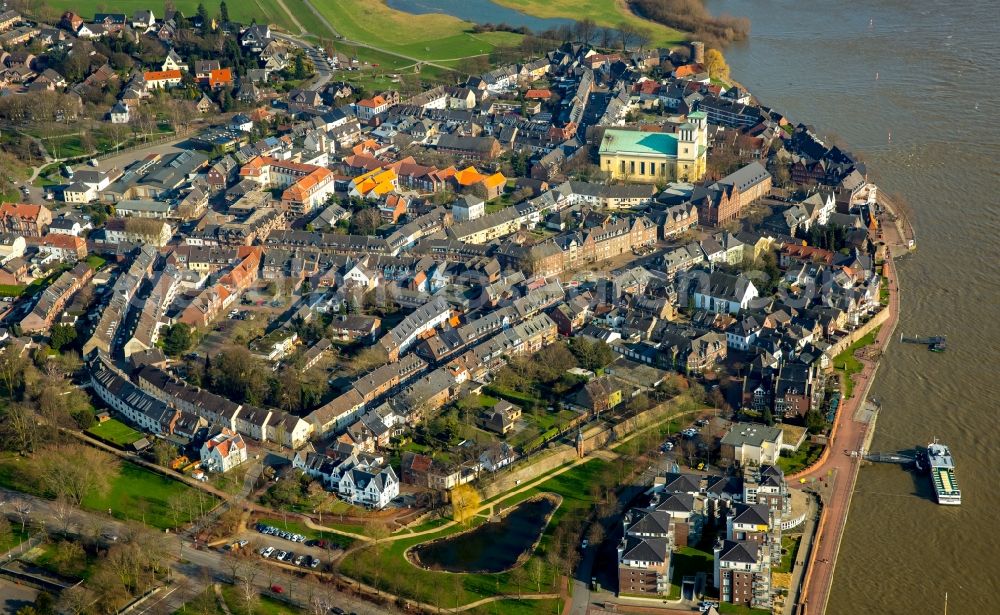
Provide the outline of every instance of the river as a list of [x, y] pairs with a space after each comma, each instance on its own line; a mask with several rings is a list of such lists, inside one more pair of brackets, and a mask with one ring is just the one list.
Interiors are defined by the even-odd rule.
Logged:
[[997, 612], [999, 537], [991, 520], [1000, 510], [997, 467], [1000, 434], [994, 414], [1000, 391], [996, 360], [1000, 359], [1000, 196], [1000, 133], [998, 129], [1000, 68], [1000, 9], [995, 1], [955, 0], [943, 4], [929, 0], [831, 0], [823, 3], [788, 0], [708, 0], [710, 11], [750, 17], [752, 24], [750, 41], [725, 51], [734, 76], [766, 103], [822, 132], [835, 132], [869, 163], [870, 174], [883, 190], [902, 194], [913, 208], [918, 250], [900, 261], [902, 311], [898, 333], [948, 336], [948, 352], [935, 355], [916, 345], [889, 344], [872, 392], [883, 404], [872, 449], [903, 450], [938, 437], [952, 448], [963, 498], [960, 508], [934, 505], [927, 477], [915, 477], [894, 466], [874, 466], [861, 469], [827, 611], [831, 615], [866, 613], [893, 614], [942, 613], [947, 591], [949, 612]]

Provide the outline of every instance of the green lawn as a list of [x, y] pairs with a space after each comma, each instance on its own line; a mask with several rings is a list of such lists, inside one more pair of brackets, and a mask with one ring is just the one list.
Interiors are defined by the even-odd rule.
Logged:
[[848, 399], [853, 395], [854, 384], [851, 376], [861, 371], [863, 366], [861, 362], [854, 355], [856, 351], [875, 342], [880, 327], [876, 327], [875, 329], [852, 344], [834, 358], [833, 363], [834, 367], [840, 374], [844, 401]]
[[5, 297], [16, 297], [21, 295], [24, 291], [26, 287], [25, 285], [0, 285], [0, 296]]
[[106, 260], [100, 256], [93, 254], [91, 254], [86, 257], [85, 261], [91, 269], [98, 270], [106, 264]]
[[795, 558], [801, 542], [801, 535], [787, 535], [782, 537], [781, 542], [783, 552], [780, 566], [776, 570], [776, 572], [783, 573], [790, 573], [794, 565]]
[[58, 554], [61, 542], [45, 542], [36, 549], [27, 553], [32, 563], [44, 569], [61, 576], [74, 579], [87, 579], [92, 575], [97, 561], [96, 556], [85, 555], [66, 561], [60, 558]]
[[731, 615], [771, 615], [772, 611], [765, 609], [756, 609], [724, 602], [720, 604], [718, 611], [722, 614]]
[[4, 553], [9, 550], [15, 547], [26, 540], [30, 537], [30, 533], [26, 531], [22, 532], [19, 523], [11, 523], [11, 534], [7, 537], [0, 538], [0, 553]]
[[[258, 602], [254, 610], [254, 615], [299, 615], [301, 611], [276, 599], [265, 596], [258, 596]], [[230, 612], [246, 615], [247, 611], [244, 607], [239, 591], [236, 587], [229, 585], [223, 585], [221, 590], [223, 598]]]
[[[370, 547], [354, 552], [343, 561], [340, 569], [347, 575], [371, 584], [379, 583], [382, 588], [406, 597], [449, 607], [459, 604], [465, 604], [500, 593], [517, 593], [517, 587], [509, 572], [493, 574], [455, 574], [418, 569], [406, 560], [404, 553], [409, 547], [456, 533], [463, 528], [453, 526], [439, 532], [413, 538], [396, 540], [378, 547]], [[542, 560], [543, 570], [541, 591], [552, 591], [556, 575], [542, 556], [555, 528], [571, 516], [581, 517], [587, 514], [593, 506], [589, 485], [597, 481], [608, 464], [602, 460], [594, 458], [522, 493], [506, 498], [498, 497], [498, 507], [506, 508], [543, 493], [555, 493], [561, 495], [563, 499], [543, 533], [539, 548], [531, 557]], [[515, 609], [525, 608], [527, 612], [551, 612], [537, 609], [552, 608], [552, 604], [545, 606], [533, 602], [509, 605], [512, 610], [496, 611], [504, 613], [521, 612]], [[524, 584], [521, 591], [530, 591]], [[472, 523], [482, 522], [481, 516]], [[532, 580], [530, 590], [536, 590]]]
[[139, 520], [148, 525], [161, 529], [171, 528], [177, 526], [169, 509], [168, 503], [174, 496], [189, 495], [190, 509], [178, 512], [178, 521], [182, 524], [215, 506], [217, 501], [215, 497], [194, 490], [183, 483], [152, 472], [134, 464], [126, 462], [122, 464], [120, 474], [113, 482], [107, 494], [103, 496], [92, 495], [83, 499], [83, 508], [95, 511], [106, 511], [110, 509], [114, 517], [121, 519]]
[[786, 475], [800, 471], [812, 465], [819, 457], [822, 453], [823, 445], [804, 443], [795, 453], [790, 456], [781, 455], [778, 459], [778, 465]]
[[98, 423], [93, 426], [86, 432], [99, 438], [123, 448], [130, 445], [145, 436], [142, 433], [115, 419], [112, 418], [102, 423]]
[[[118, 475], [112, 479], [108, 492], [102, 496], [92, 494], [83, 499], [82, 507], [91, 511], [105, 513], [110, 510], [112, 515], [119, 519], [138, 520], [157, 528], [164, 529], [188, 522], [203, 511], [207, 512], [217, 503], [214, 497], [195, 490], [183, 483], [155, 473], [129, 462], [123, 462]], [[49, 496], [40, 484], [32, 478], [29, 469], [30, 460], [13, 455], [0, 458], [0, 486], [38, 496]], [[176, 496], [177, 500], [186, 503], [185, 509], [178, 511], [176, 524], [167, 503]]]
[[[496, 32], [477, 34], [471, 34], [472, 24], [441, 13], [415, 15], [391, 9], [381, 0], [311, 0], [312, 4], [335, 27], [339, 34], [350, 40], [366, 43], [385, 50], [424, 60], [438, 61], [449, 60], [488, 53], [498, 46], [516, 46], [521, 39], [520, 35], [504, 32]], [[349, 45], [340, 50], [346, 53]]]
[[692, 576], [700, 572], [705, 572], [711, 575], [713, 569], [714, 557], [713, 553], [701, 550], [693, 547], [688, 546], [686, 547], [681, 547], [671, 554], [673, 573], [672, 586], [680, 587], [684, 576]]
[[626, 22], [649, 34], [653, 45], [669, 46], [687, 40], [681, 32], [654, 22], [640, 18], [630, 11], [626, 3], [615, 0], [587, 0], [583, 3], [579, 0], [494, 0], [499, 4], [510, 7], [530, 15], [546, 18], [567, 18], [577, 20], [589, 18], [601, 26], [616, 27]]

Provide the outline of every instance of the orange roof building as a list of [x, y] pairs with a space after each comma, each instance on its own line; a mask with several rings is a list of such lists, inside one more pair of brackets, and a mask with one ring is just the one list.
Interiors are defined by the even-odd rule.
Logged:
[[546, 89], [529, 89], [525, 94], [525, 98], [531, 100], [531, 99], [540, 100], [548, 100], [552, 95], [550, 90]]
[[282, 195], [282, 205], [286, 210], [299, 214], [307, 213], [325, 201], [335, 188], [335, 177], [332, 171], [324, 167], [276, 159], [266, 156], [258, 156], [240, 168], [240, 177], [254, 180], [263, 186], [285, 189]]
[[182, 80], [182, 72], [176, 69], [175, 70], [157, 71], [146, 71], [143, 75], [147, 89], [155, 89], [175, 86], [180, 84]]
[[456, 185], [456, 190], [468, 189], [478, 185], [484, 188], [486, 195], [486, 200], [490, 200], [501, 195], [506, 185], [507, 179], [502, 173], [498, 172], [488, 176], [481, 173], [474, 167], [471, 166], [464, 169], [454, 172], [451, 178]]
[[376, 199], [397, 190], [398, 186], [398, 178], [394, 169], [381, 167], [355, 177], [351, 182], [349, 189], [349, 195], [365, 198]]
[[216, 88], [232, 84], [233, 80], [232, 74], [230, 68], [222, 68], [215, 70], [210, 70], [208, 77], [204, 81], [205, 84], [212, 88]]

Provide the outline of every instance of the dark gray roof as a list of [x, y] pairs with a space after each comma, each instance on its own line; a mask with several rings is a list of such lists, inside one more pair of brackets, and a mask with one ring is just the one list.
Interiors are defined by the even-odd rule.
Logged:
[[721, 553], [719, 557], [721, 561], [749, 564], [757, 563], [759, 555], [759, 547], [757, 543], [745, 541], [731, 541], [727, 540], [723, 542]]

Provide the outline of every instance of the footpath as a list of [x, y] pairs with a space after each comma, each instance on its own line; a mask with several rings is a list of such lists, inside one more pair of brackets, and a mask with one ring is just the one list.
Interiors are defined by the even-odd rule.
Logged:
[[[862, 458], [857, 454], [870, 440], [869, 430], [874, 428], [872, 416], [865, 412], [860, 412], [867, 398], [879, 366], [879, 360], [859, 357], [863, 366], [861, 371], [854, 376], [855, 384], [853, 397], [842, 402], [826, 450], [818, 463], [803, 471], [788, 477], [789, 485], [794, 488], [807, 488], [813, 481], [824, 480], [828, 488], [822, 496], [822, 510], [802, 584], [796, 612], [800, 615], [819, 614], [825, 612], [834, 576], [835, 567]], [[900, 291], [895, 263], [889, 249], [882, 269], [889, 289], [888, 318], [879, 330], [874, 345], [876, 351], [873, 356], [880, 357], [892, 338], [899, 317]], [[886, 240], [891, 246], [903, 241], [903, 231], [898, 224], [882, 224], [890, 237]]]

